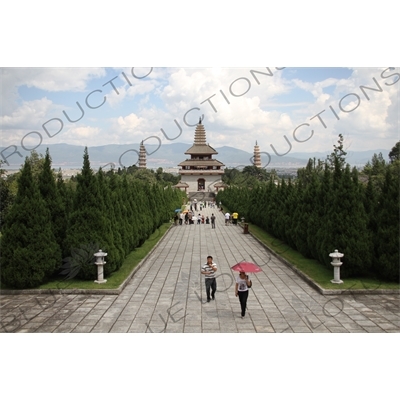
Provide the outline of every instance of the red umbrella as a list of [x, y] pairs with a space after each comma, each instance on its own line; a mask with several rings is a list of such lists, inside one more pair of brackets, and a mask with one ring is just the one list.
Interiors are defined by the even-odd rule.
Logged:
[[262, 271], [260, 267], [255, 264], [246, 261], [242, 261], [230, 268], [232, 269], [232, 270], [240, 272], [254, 273]]

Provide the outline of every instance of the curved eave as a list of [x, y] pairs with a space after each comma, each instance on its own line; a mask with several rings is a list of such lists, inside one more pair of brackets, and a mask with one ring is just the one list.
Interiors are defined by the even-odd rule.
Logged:
[[186, 154], [191, 154], [189, 155], [196, 154], [203, 154], [205, 155], [218, 154], [218, 153], [215, 149], [208, 145], [198, 145], [194, 144], [193, 146], [188, 149], [185, 153]]
[[173, 186], [173, 187], [178, 188], [187, 188], [190, 186], [186, 183], [182, 183], [184, 182], [180, 183], [179, 183]]

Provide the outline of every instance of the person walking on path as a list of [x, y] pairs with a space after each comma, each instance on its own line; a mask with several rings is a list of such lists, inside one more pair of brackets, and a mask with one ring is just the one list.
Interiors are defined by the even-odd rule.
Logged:
[[[215, 263], [214, 264], [212, 255], [207, 257], [207, 262], [202, 266], [201, 270], [201, 274], [205, 275], [205, 283], [207, 299], [207, 302], [210, 302], [211, 298], [215, 301], [215, 293], [217, 289], [217, 287], [215, 273], [217, 271], [217, 267]], [[210, 294], [211, 291], [211, 296]]]
[[226, 226], [229, 225], [230, 217], [230, 215], [228, 211], [225, 215], [225, 224]]
[[247, 305], [247, 301], [249, 292], [249, 288], [251, 285], [251, 281], [248, 276], [244, 272], [240, 272], [236, 279], [235, 292], [235, 296], [240, 298], [239, 299], [241, 307], [241, 316], [242, 320], [244, 318]]
[[233, 225], [237, 225], [238, 217], [238, 213], [236, 212], [235, 211], [232, 215], [232, 219]]
[[211, 218], [211, 228], [214, 229], [215, 229], [215, 220], [216, 218], [214, 214], [212, 213], [210, 220]]

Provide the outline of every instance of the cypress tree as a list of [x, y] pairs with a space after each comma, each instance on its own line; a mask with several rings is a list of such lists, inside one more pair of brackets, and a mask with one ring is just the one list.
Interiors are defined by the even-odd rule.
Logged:
[[145, 195], [145, 191], [143, 187], [143, 182], [135, 179], [132, 183], [132, 196], [131, 198], [132, 204], [136, 209], [136, 213], [137, 219], [132, 223], [138, 223], [136, 222], [138, 219], [139, 227], [139, 246], [141, 246], [144, 242], [150, 235], [153, 232], [152, 225], [154, 209], [150, 208], [149, 198]]
[[122, 254], [124, 258], [131, 250], [129, 243], [127, 224], [127, 220], [124, 216], [123, 208], [125, 207], [124, 203], [123, 192], [121, 188], [121, 180], [119, 176], [113, 171], [109, 176], [109, 188], [111, 192], [111, 201], [113, 205], [114, 211], [116, 228], [118, 231], [120, 236], [121, 244], [123, 250]]
[[[104, 212], [104, 205], [103, 200], [99, 193], [98, 182], [91, 169], [87, 148], [85, 148], [83, 166], [81, 173], [77, 177], [77, 185], [73, 208], [70, 218], [65, 241], [72, 258], [79, 254], [80, 264], [78, 277], [85, 279], [93, 279], [97, 277], [97, 272], [92, 251], [95, 248], [101, 249], [107, 253], [106, 262], [104, 269], [105, 276], [116, 270], [118, 265], [118, 255], [112, 241], [112, 236], [110, 230], [110, 222], [107, 215]], [[89, 253], [87, 249], [91, 249]]]
[[274, 236], [284, 241], [286, 241], [285, 235], [284, 222], [285, 211], [284, 208], [285, 199], [287, 194], [287, 190], [286, 183], [283, 178], [277, 188], [277, 194], [275, 206], [275, 216], [273, 224]]
[[117, 222], [114, 204], [119, 202], [119, 200], [115, 198], [116, 202], [112, 201], [112, 194], [109, 186], [109, 182], [103, 170], [100, 168], [96, 176], [98, 183], [98, 194], [101, 198], [101, 203], [103, 206], [102, 212], [105, 216], [107, 221], [107, 227], [109, 239], [109, 246], [108, 250], [113, 253], [113, 262], [115, 262], [115, 268], [119, 269], [125, 257], [125, 252], [122, 243], [122, 239], [119, 225]]
[[370, 272], [372, 257], [372, 247], [371, 238], [367, 228], [367, 218], [362, 201], [359, 194], [358, 181], [356, 185], [351, 178], [350, 168], [348, 164], [343, 172], [340, 163], [336, 162], [334, 171], [332, 193], [332, 201], [328, 210], [325, 225], [325, 231], [321, 243], [320, 249], [321, 253], [320, 258], [327, 266], [331, 261], [328, 255], [336, 249], [345, 255], [344, 263], [341, 269], [341, 276], [346, 277], [364, 275]]
[[65, 210], [65, 205], [64, 205], [57, 187], [56, 181], [51, 166], [51, 158], [49, 153], [49, 149], [47, 149], [42, 168], [39, 174], [38, 179], [39, 189], [42, 197], [45, 202], [47, 208], [50, 212], [53, 232], [56, 240], [61, 250], [64, 241], [67, 225], [67, 220]]
[[161, 199], [155, 199], [155, 189], [156, 183], [152, 184], [154, 185], [142, 184], [141, 190], [142, 190], [147, 202], [147, 209], [149, 217], [150, 223], [150, 229], [146, 238], [147, 239], [151, 234], [151, 233], [155, 231], [158, 226], [158, 222], [160, 210], [162, 206]]
[[53, 233], [50, 213], [40, 194], [38, 186], [32, 175], [31, 164], [27, 157], [18, 180], [18, 190], [15, 201], [8, 214], [2, 231], [1, 246], [1, 277], [4, 284], [10, 287], [18, 289], [34, 288], [43, 283], [57, 270], [61, 261], [61, 252]]
[[66, 246], [66, 234], [68, 227], [70, 214], [73, 210], [73, 206], [75, 193], [72, 187], [72, 182], [65, 183], [63, 179], [61, 170], [59, 170], [57, 174], [56, 184], [56, 188], [62, 204], [62, 209], [64, 210], [65, 220], [65, 231], [63, 235], [63, 240], [61, 244], [62, 254], [63, 258], [67, 257], [70, 254]]
[[273, 224], [274, 226], [274, 220], [276, 217], [276, 204], [277, 188], [274, 182], [273, 178], [272, 176], [267, 186], [267, 192], [268, 194], [267, 199], [268, 201], [265, 208], [266, 226], [266, 230], [273, 235], [274, 235]]
[[125, 220], [126, 236], [129, 252], [135, 249], [139, 244], [141, 232], [140, 216], [133, 200], [133, 196], [132, 187], [128, 182], [126, 173], [122, 178], [122, 184], [121, 188], [122, 192], [121, 200], [122, 208], [122, 213]]
[[296, 222], [295, 218], [296, 216], [294, 211], [297, 205], [297, 188], [292, 183], [291, 178], [289, 178], [287, 187], [286, 192], [286, 197], [284, 203], [284, 221], [283, 219], [284, 227], [284, 231], [285, 239], [286, 243], [293, 248], [295, 248], [295, 228]]
[[316, 182], [314, 186], [310, 188], [312, 192], [309, 194], [314, 196], [313, 207], [314, 211], [310, 219], [307, 230], [307, 237], [309, 248], [313, 257], [317, 260], [319, 260], [326, 265], [329, 258], [326, 255], [326, 249], [323, 247], [321, 251], [320, 245], [325, 235], [327, 219], [327, 212], [331, 206], [333, 189], [332, 188], [332, 174], [329, 167], [326, 163], [321, 183]]
[[8, 210], [12, 204], [14, 199], [12, 198], [14, 197], [11, 190], [10, 183], [4, 171], [1, 167], [2, 162], [0, 159], [0, 228], [2, 227]]
[[250, 202], [252, 205], [248, 212], [248, 219], [250, 222], [258, 224], [261, 227], [264, 213], [259, 211], [263, 209], [264, 208], [260, 207], [260, 203], [264, 200], [264, 194], [260, 185], [258, 185], [251, 191], [250, 196]]
[[[265, 206], [268, 201], [268, 196], [269, 194], [267, 188], [268, 182], [263, 182], [258, 188], [255, 194], [256, 195], [254, 211], [252, 215], [252, 222], [254, 223], [258, 222], [259, 226], [265, 229], [267, 215], [265, 211]], [[254, 210], [250, 207], [249, 214]]]
[[399, 261], [400, 263], [399, 244], [400, 233], [399, 230], [399, 213], [400, 163], [399, 162], [389, 166], [386, 171], [382, 192], [379, 198], [379, 204], [377, 212], [377, 221], [378, 229], [375, 238], [375, 245], [377, 261], [376, 270], [381, 278], [396, 282], [399, 282]]
[[312, 213], [312, 209], [309, 208], [312, 206], [312, 200], [306, 196], [308, 192], [307, 191], [303, 181], [298, 181], [296, 187], [296, 201], [297, 203], [294, 208], [293, 218], [294, 220], [293, 231], [293, 235], [294, 245], [297, 250], [306, 257], [310, 257], [310, 253], [307, 242], [307, 228], [308, 222]]

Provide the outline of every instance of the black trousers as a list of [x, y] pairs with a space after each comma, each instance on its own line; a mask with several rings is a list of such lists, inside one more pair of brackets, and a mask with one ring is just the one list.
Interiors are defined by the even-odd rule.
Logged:
[[238, 295], [241, 307], [241, 316], [245, 316], [246, 306], [247, 306], [247, 302], [249, 291], [247, 290], [243, 291], [238, 291]]
[[[217, 289], [216, 278], [206, 278], [205, 281], [206, 292], [207, 296], [207, 300], [210, 300], [212, 295], [213, 298]], [[210, 290], [211, 292], [211, 297], [210, 294]]]

